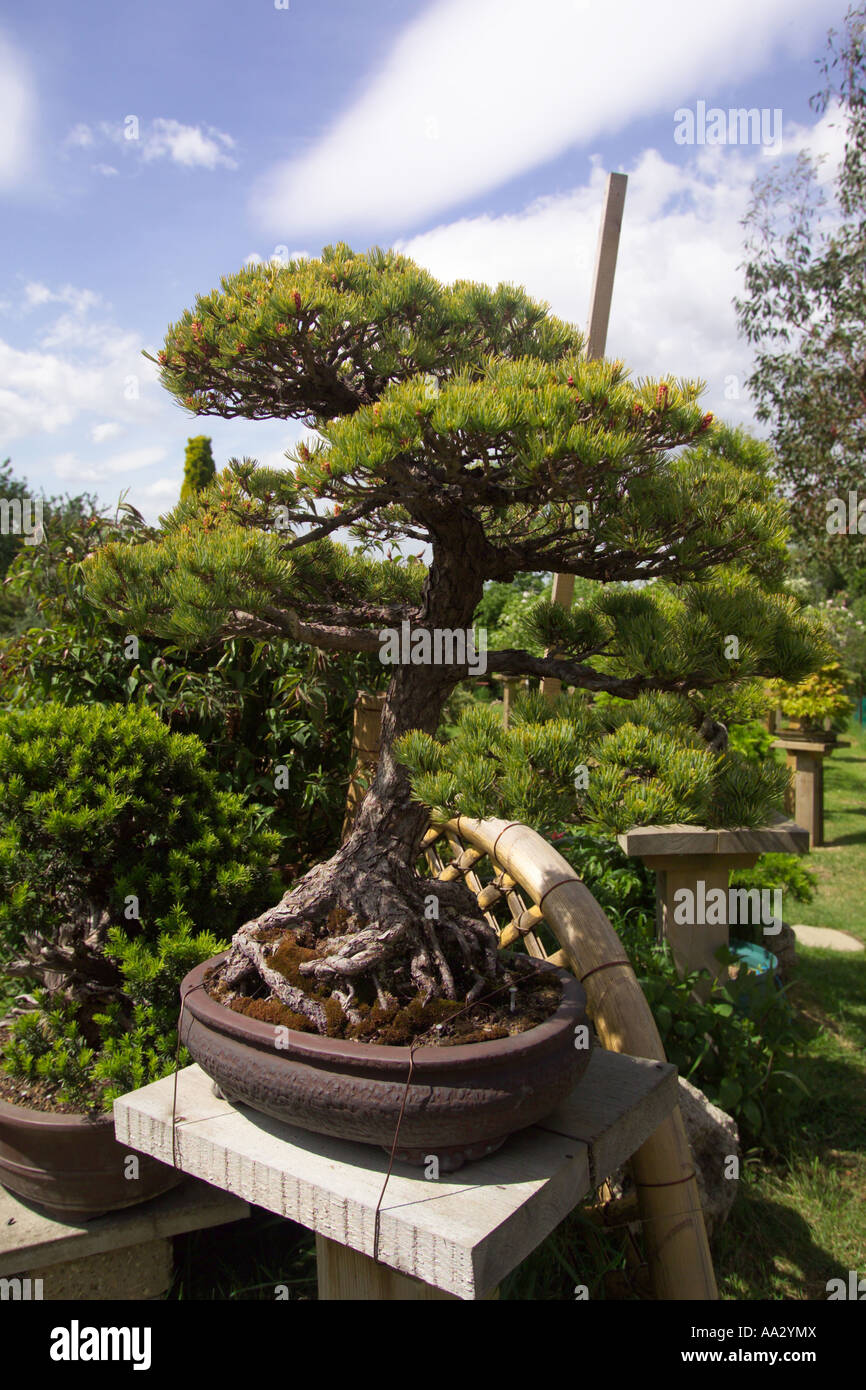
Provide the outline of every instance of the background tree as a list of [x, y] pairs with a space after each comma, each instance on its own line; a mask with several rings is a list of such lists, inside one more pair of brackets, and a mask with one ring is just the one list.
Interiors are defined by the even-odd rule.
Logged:
[[820, 66], [825, 85], [810, 101], [820, 115], [837, 105], [845, 133], [844, 151], [835, 182], [835, 197], [829, 205], [819, 179], [819, 160], [802, 151], [787, 172], [778, 166], [754, 184], [753, 199], [744, 223], [748, 232], [744, 298], [735, 301], [741, 333], [756, 349], [754, 370], [747, 384], [757, 403], [758, 418], [770, 425], [779, 478], [792, 503], [792, 524], [814, 567], [819, 566], [829, 591], [846, 587], [858, 590], [866, 583], [866, 506], [860, 532], [857, 515], [848, 518], [848, 534], [826, 532], [830, 498], [844, 499], [863, 485], [863, 462], [866, 455], [866, 7], [861, 5], [848, 11], [842, 35], [830, 31], [827, 53]]
[[185, 455], [184, 472], [184, 479], [181, 490], [181, 498], [185, 499], [193, 496], [207, 486], [215, 476], [216, 470], [212, 452], [212, 441], [210, 437], [199, 435], [188, 439]]
[[135, 509], [125, 502], [113, 518], [95, 510], [51, 510], [42, 543], [18, 548], [2, 591], [18, 609], [17, 632], [0, 640], [0, 707], [34, 708], [48, 701], [61, 704], [149, 705], [174, 732], [196, 734], [207, 747], [208, 761], [222, 788], [247, 796], [259, 819], [280, 835], [284, 869], [286, 883], [336, 843], [344, 814], [350, 764], [352, 710], [358, 687], [381, 681], [385, 672], [373, 655], [321, 651], [292, 641], [269, 642], [240, 637], [213, 649], [186, 653], [165, 639], [143, 638], [134, 652], [127, 645], [128, 626], [114, 623], [87, 596], [82, 573], [83, 558], [108, 543], [135, 545], [159, 536]]
[[[163, 383], [192, 410], [230, 417], [300, 419], [318, 432], [294, 454], [295, 474], [236, 461], [196, 498], [180, 503], [152, 544], [102, 548], [89, 563], [91, 596], [133, 632], [150, 631], [188, 645], [224, 643], [238, 636], [303, 641], [326, 650], [384, 651], [384, 634], [407, 624], [412, 657], [394, 666], [384, 707], [380, 764], [351, 836], [331, 860], [311, 870], [278, 905], [238, 931], [218, 983], [224, 1000], [264, 985], [322, 1032], [334, 1024], [323, 999], [336, 1000], [352, 1022], [360, 1001], [391, 1007], [416, 997], [475, 998], [508, 974], [465, 886], [420, 880], [414, 867], [428, 819], [396, 754], [395, 741], [412, 730], [434, 736], [445, 698], [467, 673], [469, 661], [435, 661], [430, 634], [469, 629], [486, 580], [510, 581], [519, 572], [564, 571], [612, 586], [567, 613], [548, 602], [539, 606], [535, 630], [561, 656], [538, 656], [517, 646], [489, 653], [488, 668], [507, 674], [553, 675], [580, 689], [632, 699], [648, 689], [682, 695], [698, 728], [705, 722], [699, 692], [760, 675], [801, 676], [818, 662], [812, 629], [778, 587], [786, 562], [784, 505], [774, 498], [766, 449], [742, 434], [715, 426], [699, 405], [699, 383], [630, 380], [621, 362], [586, 361], [581, 335], [518, 289], [459, 282], [447, 288], [403, 256], [378, 250], [359, 256], [341, 244], [316, 259], [244, 268], [171, 327], [160, 359]], [[293, 979], [271, 967], [280, 931], [304, 949]], [[403, 538], [430, 547], [431, 563], [381, 553]], [[347, 526], [355, 549], [331, 539]]]

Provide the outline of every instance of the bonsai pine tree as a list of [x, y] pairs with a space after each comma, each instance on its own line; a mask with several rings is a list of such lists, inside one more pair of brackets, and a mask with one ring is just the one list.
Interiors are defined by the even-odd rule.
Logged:
[[[202, 297], [169, 331], [160, 358], [163, 382], [193, 413], [300, 420], [317, 433], [293, 454], [293, 473], [235, 460], [206, 490], [177, 506], [152, 544], [101, 549], [88, 564], [90, 593], [127, 631], [163, 634], [184, 645], [223, 643], [242, 633], [266, 641], [289, 637], [325, 649], [376, 652], [395, 660], [384, 706], [379, 767], [350, 837], [330, 860], [312, 869], [271, 909], [239, 929], [219, 978], [223, 1001], [265, 987], [320, 1031], [333, 1030], [335, 1001], [352, 1022], [361, 1006], [443, 997], [473, 1000], [506, 978], [492, 931], [464, 885], [422, 880], [415, 868], [430, 813], [416, 801], [394, 745], [410, 731], [434, 736], [444, 701], [474, 661], [453, 639], [469, 630], [486, 581], [508, 582], [518, 573], [558, 570], [611, 586], [569, 612], [541, 604], [537, 628], [558, 654], [544, 656], [516, 648], [488, 653], [487, 668], [502, 674], [552, 676], [579, 689], [633, 699], [646, 691], [672, 692], [696, 701], [701, 691], [760, 675], [798, 679], [817, 664], [814, 641], [794, 602], [777, 591], [786, 562], [784, 506], [774, 498], [765, 449], [745, 436], [715, 425], [699, 403], [700, 382], [631, 379], [621, 362], [586, 360], [581, 334], [517, 288], [460, 282], [445, 287], [403, 255], [376, 250], [361, 256], [342, 244], [313, 259], [245, 268]], [[430, 553], [430, 563], [393, 552], [401, 540]], [[719, 725], [696, 708], [696, 725], [718, 740]], [[332, 539], [339, 527], [349, 529], [352, 548]]]
[[185, 455], [184, 472], [184, 479], [181, 490], [181, 499], [193, 496], [207, 486], [215, 476], [216, 471], [213, 457], [210, 436], [199, 435], [188, 439]]

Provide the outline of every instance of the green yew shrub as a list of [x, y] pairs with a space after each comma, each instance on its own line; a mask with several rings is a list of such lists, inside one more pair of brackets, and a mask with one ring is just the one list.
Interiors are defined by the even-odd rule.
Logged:
[[240, 923], [271, 901], [277, 888], [273, 867], [279, 836], [259, 826], [243, 798], [220, 788], [199, 739], [171, 733], [154, 712], [143, 707], [49, 705], [0, 713], [0, 970], [39, 985], [36, 1009], [14, 1020], [4, 1052], [5, 1069], [21, 1077], [49, 1080], [59, 1087], [58, 1099], [94, 1104], [165, 1072], [173, 1056], [180, 980], [193, 965], [215, 953]]

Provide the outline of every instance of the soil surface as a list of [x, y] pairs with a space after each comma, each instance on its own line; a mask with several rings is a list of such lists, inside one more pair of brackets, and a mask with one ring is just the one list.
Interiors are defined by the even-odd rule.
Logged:
[[[490, 1041], [523, 1032], [539, 1025], [555, 1012], [561, 1000], [561, 985], [554, 971], [527, 957], [519, 957], [526, 970], [513, 986], [506, 984], [468, 1006], [460, 1000], [434, 999], [425, 1004], [421, 994], [406, 1003], [357, 1000], [355, 1005], [361, 1021], [350, 1022], [338, 1002], [316, 991], [297, 969], [302, 960], [312, 959], [318, 952], [300, 946], [291, 931], [282, 931], [280, 947], [269, 959], [269, 965], [327, 1007], [328, 1036], [383, 1045], [407, 1045], [414, 1042], [429, 1046], [450, 1046]], [[260, 987], [257, 993], [247, 997], [227, 997], [225, 986], [218, 980], [204, 987], [213, 999], [248, 1017], [314, 1035], [317, 1031], [312, 1022]]]
[[88, 1112], [80, 1102], [76, 1103], [62, 1102], [57, 1099], [57, 1086], [41, 1080], [31, 1081], [21, 1078], [13, 1078], [0, 1069], [0, 1100], [41, 1112], [63, 1114], [102, 1113], [101, 1099], [95, 1098]]

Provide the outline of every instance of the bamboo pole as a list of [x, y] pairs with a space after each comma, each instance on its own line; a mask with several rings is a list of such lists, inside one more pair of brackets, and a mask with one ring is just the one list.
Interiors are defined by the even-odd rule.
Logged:
[[[666, 1055], [651, 1012], [621, 943], [609, 919], [570, 866], [541, 836], [527, 826], [496, 820], [477, 821], [458, 816], [447, 828], [469, 846], [484, 851], [542, 907], [545, 919], [554, 932], [570, 967], [586, 988], [591, 1016], [602, 1045], [612, 1050], [663, 1061]], [[669, 1300], [718, 1298], [691, 1150], [678, 1106], [630, 1159], [643, 1223], [653, 1288], [658, 1298]]]
[[[619, 173], [609, 173], [607, 182], [597, 249], [586, 341], [586, 353], [588, 360], [604, 357], [627, 182], [627, 176]], [[554, 602], [567, 609], [572, 606], [574, 589], [574, 575], [555, 574], [552, 597]], [[541, 684], [542, 692], [552, 704], [560, 693], [561, 683], [557, 678], [545, 677]]]

